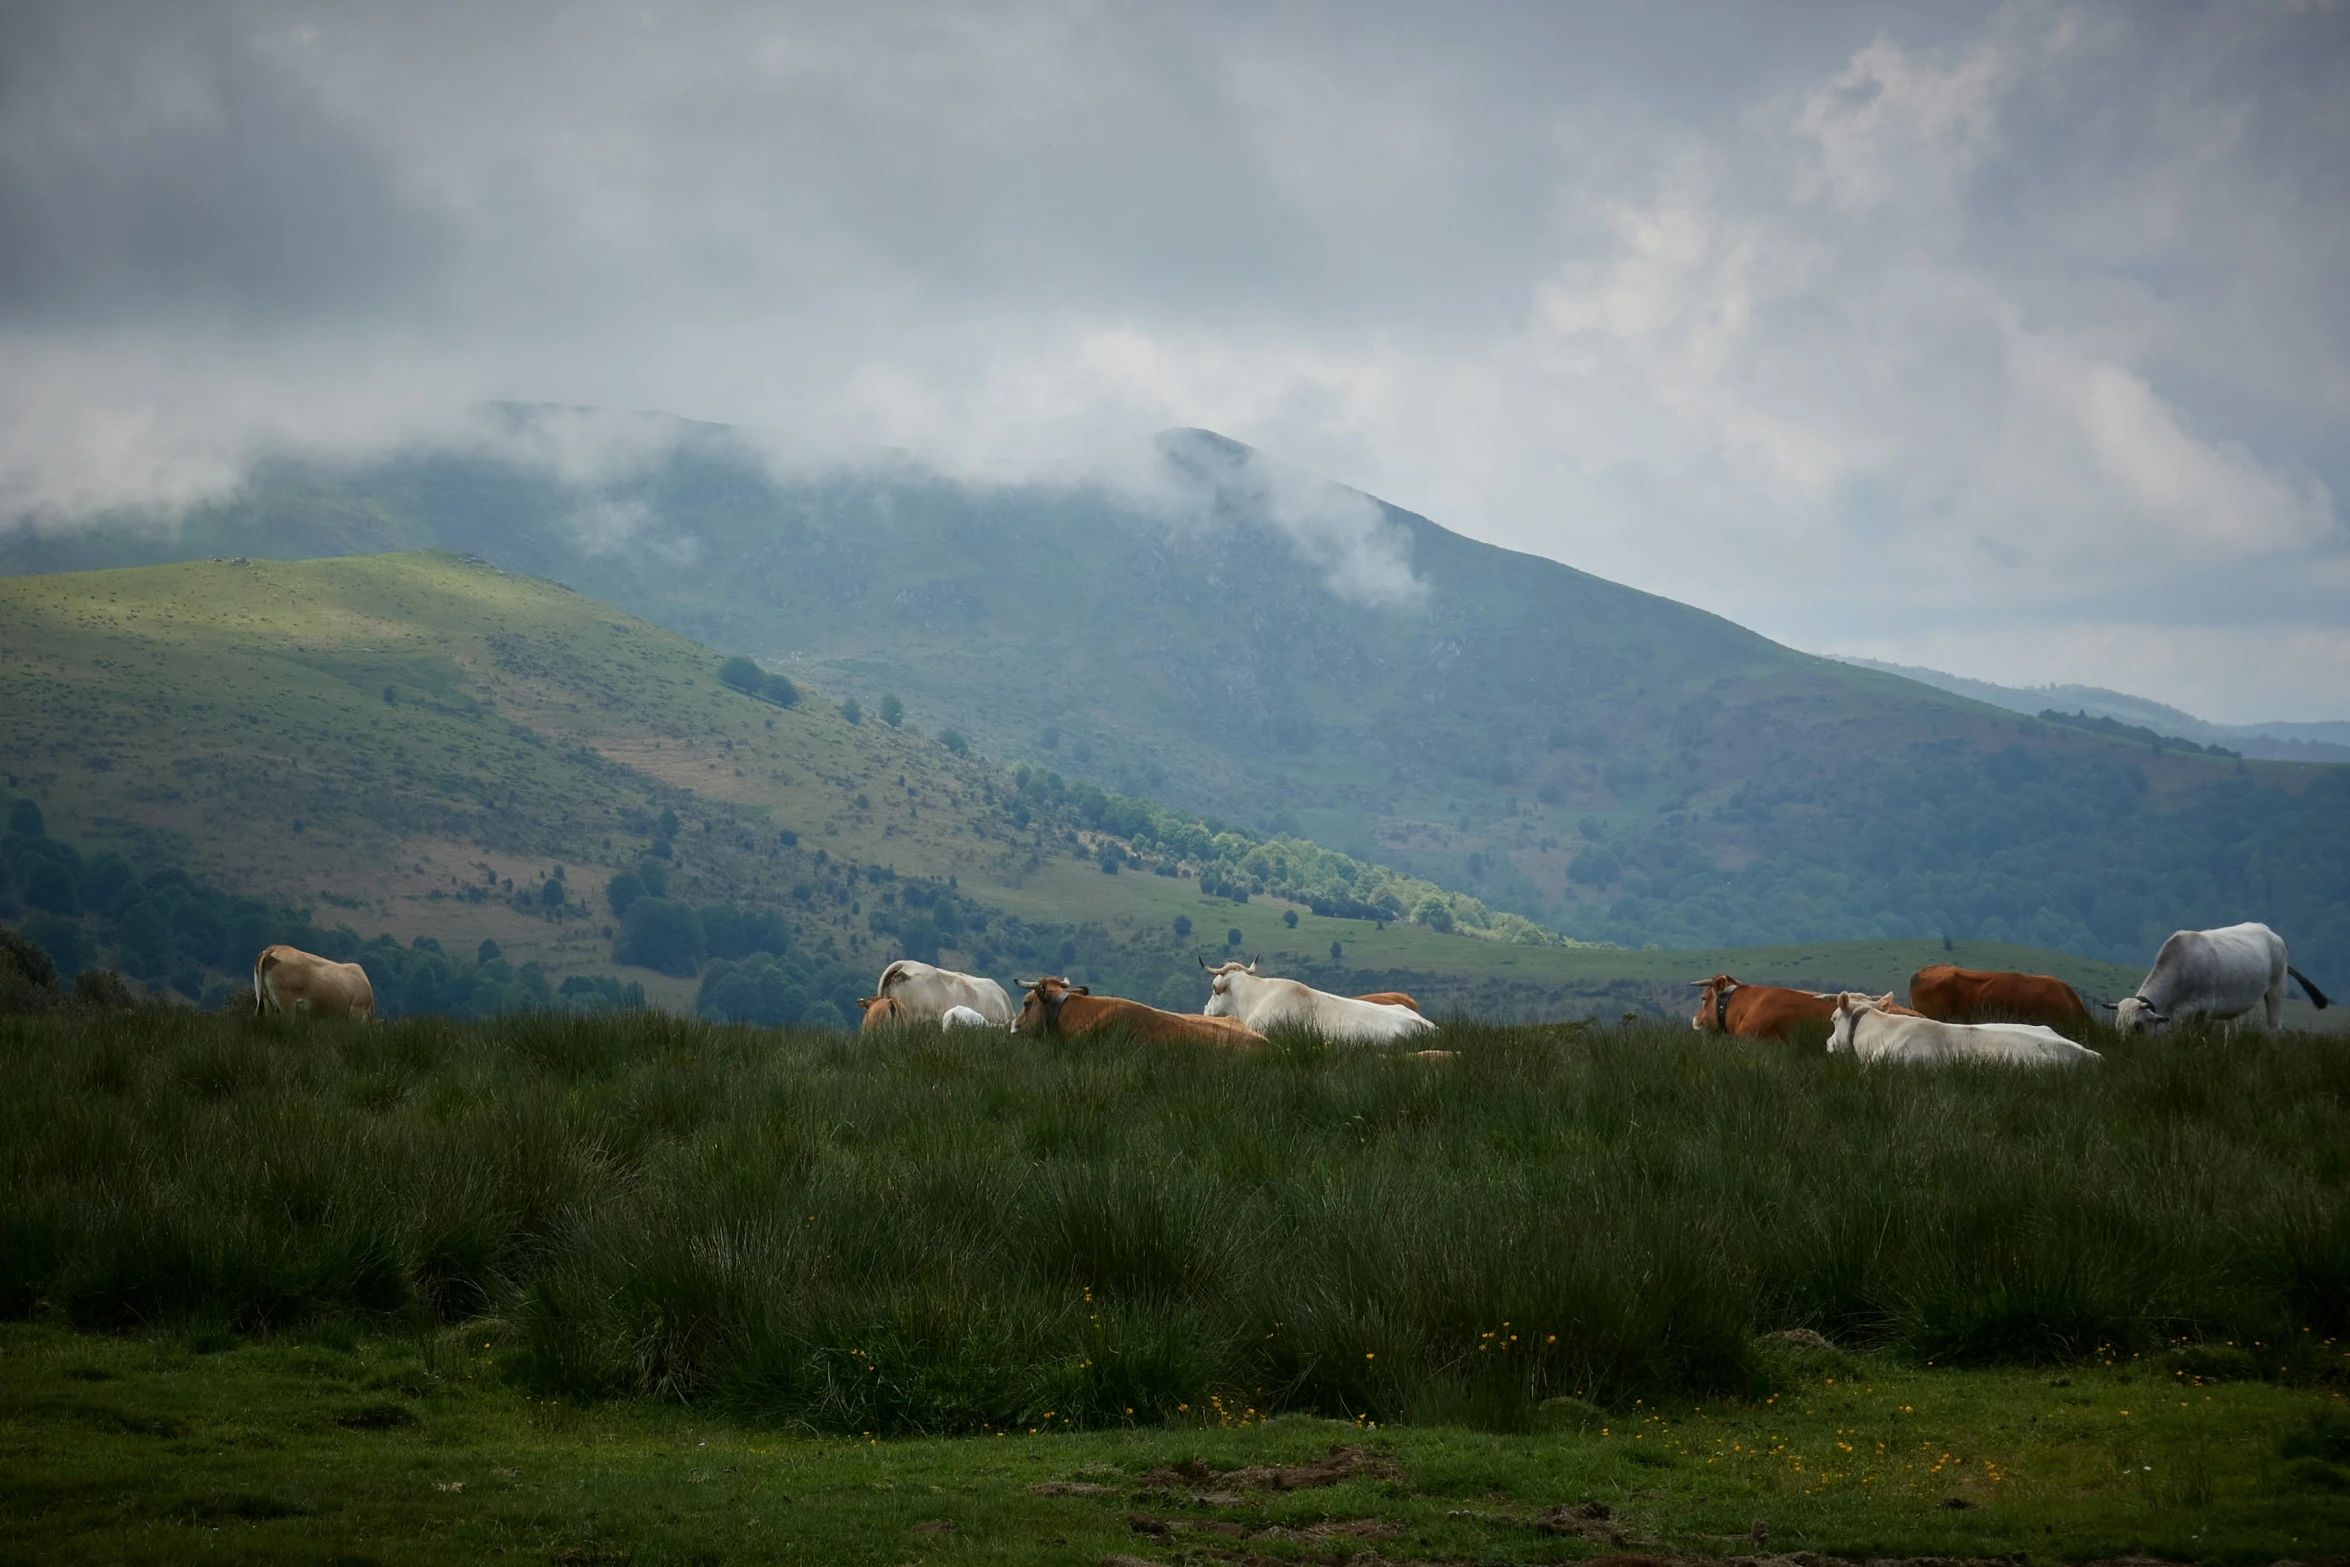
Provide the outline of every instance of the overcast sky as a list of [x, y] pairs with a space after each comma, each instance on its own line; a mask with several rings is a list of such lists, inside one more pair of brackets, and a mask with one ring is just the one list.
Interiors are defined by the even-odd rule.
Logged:
[[253, 451], [288, 441], [359, 451], [428, 433], [484, 397], [649, 409], [783, 430], [817, 451], [896, 443], [971, 473], [1089, 459], [1171, 423], [1209, 426], [1468, 532], [1718, 611], [1784, 641], [2019, 683], [2086, 680], [2168, 700], [2214, 719], [2350, 718], [2350, 16], [2345, 4], [1465, 6], [106, 5], [0, 6], [0, 513], [57, 521], [123, 502], [167, 506], [233, 485]]

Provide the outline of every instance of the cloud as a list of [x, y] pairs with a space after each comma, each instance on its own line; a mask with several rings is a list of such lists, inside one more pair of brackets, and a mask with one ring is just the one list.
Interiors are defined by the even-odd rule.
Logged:
[[[951, 5], [328, 8], [255, 0], [159, 10], [96, 0], [0, 14], [0, 525], [144, 505], [155, 517], [228, 487], [271, 450], [355, 453], [429, 439], [514, 455], [591, 492], [624, 490], [667, 438], [585, 413], [503, 430], [465, 413], [486, 401], [648, 410], [748, 426], [762, 461], [791, 474], [896, 446], [982, 484], [1050, 477], [1152, 492], [1150, 430], [1206, 425], [1340, 485], [1265, 485], [1299, 550], [1362, 602], [1410, 602], [1411, 561], [1348, 489], [1810, 642], [1823, 572], [1866, 581], [1866, 650], [1917, 663], [1937, 635], [2102, 659], [2145, 626], [2193, 624], [2224, 685], [2232, 636], [2249, 671], [2311, 648], [2292, 700], [2309, 716], [2350, 715], [2350, 680], [2322, 651], [2348, 618], [2340, 495], [2350, 480], [2350, 200], [2350, 39], [2337, 7], [1844, 6], [1490, 12], [1469, 28], [1416, 7], [1124, 9], [1054, 1], [970, 15]], [[582, 516], [597, 539], [642, 543], [649, 522], [624, 510]]]

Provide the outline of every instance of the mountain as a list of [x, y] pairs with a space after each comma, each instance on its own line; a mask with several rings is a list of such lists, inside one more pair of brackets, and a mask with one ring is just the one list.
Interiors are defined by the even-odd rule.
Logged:
[[[766, 1022], [843, 1022], [887, 961], [908, 954], [998, 974], [1050, 968], [1189, 1010], [1202, 1000], [1197, 952], [1238, 950], [1340, 989], [1410, 988], [1432, 1006], [1551, 1016], [1682, 1007], [1695, 972], [1884, 988], [1901, 985], [1930, 944], [1691, 954], [1580, 949], [1471, 899], [1294, 839], [1275, 839], [977, 754], [963, 735], [888, 724], [554, 585], [456, 555], [411, 553], [304, 563], [235, 560], [0, 580], [0, 821], [0, 914], [73, 969], [90, 960], [214, 1003], [239, 984], [259, 944], [288, 938], [368, 965], [385, 1013], [655, 1002]], [[2121, 994], [2135, 974], [2055, 954], [1983, 947], [1959, 955], [2053, 966], [2097, 994]]]
[[1304, 837], [1594, 941], [1682, 948], [1866, 939], [2011, 941], [2141, 965], [2171, 929], [2264, 918], [2321, 967], [2350, 971], [2350, 771], [2211, 756], [2048, 724], [1901, 677], [1792, 651], [1718, 617], [1545, 560], [1488, 546], [1202, 431], [1172, 432], [1123, 480], [974, 484], [888, 454], [857, 465], [790, 469], [740, 431], [648, 417], [506, 409], [502, 440], [347, 464], [282, 460], [258, 470], [249, 489], [160, 532], [136, 522], [0, 536], [0, 567], [20, 574], [160, 558], [304, 556], [448, 546], [563, 584], [676, 632], [872, 705], [893, 694], [923, 731], [954, 727], [981, 751], [1272, 834]]
[[2264, 760], [2350, 763], [2350, 722], [2307, 722], [2275, 721], [2246, 725], [2222, 725], [2203, 720], [2166, 704], [2101, 687], [2070, 684], [2015, 688], [1930, 669], [1838, 654], [1839, 661], [1890, 673], [2015, 712], [2035, 715], [2051, 710], [2108, 718], [2200, 744], [2225, 746], [2245, 756]]

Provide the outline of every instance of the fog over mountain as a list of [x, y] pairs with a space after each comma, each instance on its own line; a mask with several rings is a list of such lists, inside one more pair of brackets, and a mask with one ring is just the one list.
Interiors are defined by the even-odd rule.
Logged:
[[[409, 444], [504, 440], [472, 410], [498, 400], [652, 409], [774, 432], [774, 463], [813, 469], [887, 445], [962, 477], [1099, 476], [1165, 426], [1203, 426], [1479, 537], [1700, 606], [1790, 643], [2027, 684], [2067, 680], [2138, 692], [2221, 722], [2350, 720], [2350, 291], [2350, 14], [2340, 5], [1535, 8], [1003, 6], [328, 6], [226, 1], [192, 6], [19, 4], [0, 12], [0, 525], [62, 529], [129, 510], [166, 527], [187, 504], [232, 495], [271, 452], [360, 460]], [[1354, 519], [1300, 515], [1293, 536], [1323, 542], [1328, 580], [1365, 604], [1412, 593], [1409, 571]], [[538, 460], [611, 469], [651, 457], [589, 442]]]

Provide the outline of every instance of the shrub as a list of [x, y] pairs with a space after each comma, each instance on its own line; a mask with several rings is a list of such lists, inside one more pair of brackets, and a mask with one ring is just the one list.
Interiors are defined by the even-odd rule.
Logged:
[[963, 756], [969, 753], [969, 743], [966, 737], [957, 730], [949, 728], [942, 731], [939, 737], [941, 743], [952, 755]]
[[861, 706], [854, 697], [843, 699], [839, 709], [840, 716], [852, 726], [861, 724], [863, 715]]
[[722, 684], [747, 694], [756, 695], [761, 691], [766, 674], [755, 661], [747, 657], [737, 656], [728, 658], [720, 665], [719, 678]]
[[642, 879], [635, 874], [623, 872], [608, 880], [606, 891], [607, 903], [615, 916], [625, 916], [632, 905], [647, 894], [648, 890]]
[[899, 698], [892, 692], [883, 696], [880, 702], [878, 712], [883, 722], [894, 729], [900, 726], [904, 715], [904, 707]]

